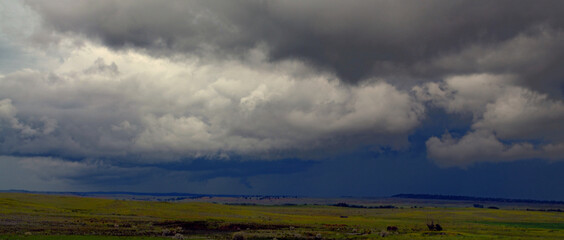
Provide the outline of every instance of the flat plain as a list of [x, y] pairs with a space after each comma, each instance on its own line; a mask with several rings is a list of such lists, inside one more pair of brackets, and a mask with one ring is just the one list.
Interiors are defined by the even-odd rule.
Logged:
[[[69, 196], [19, 193], [0, 193], [0, 239], [43, 239], [47, 240], [64, 239], [105, 239], [109, 240], [150, 239], [376, 239], [380, 238], [391, 239], [564, 239], [564, 212], [548, 211], [540, 206], [504, 205], [497, 207], [476, 208], [470, 203], [443, 203], [419, 201], [397, 201], [392, 208], [379, 206], [382, 202], [361, 201], [363, 207], [343, 206], [332, 206], [324, 204], [230, 204], [199, 201], [176, 202], [125, 200]], [[429, 230], [429, 223], [440, 224], [442, 231]], [[530, 211], [532, 207], [542, 211]], [[394, 203], [392, 199], [384, 203]]]

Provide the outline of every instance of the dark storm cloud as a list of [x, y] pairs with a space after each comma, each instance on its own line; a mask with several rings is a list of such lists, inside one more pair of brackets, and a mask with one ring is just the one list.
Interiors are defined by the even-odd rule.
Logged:
[[454, 74], [485, 72], [496, 73], [509, 72], [521, 75], [529, 85], [546, 90], [561, 89], [564, 72], [555, 64], [564, 58], [564, 47], [561, 43], [564, 24], [564, 3], [559, 1], [448, 1], [230, 1], [226, 2], [206, 1], [29, 1], [43, 18], [45, 26], [58, 32], [77, 33], [100, 39], [105, 44], [117, 49], [132, 47], [144, 49], [155, 55], [169, 55], [173, 53], [193, 53], [206, 54], [211, 51], [217, 54], [234, 56], [261, 43], [268, 46], [270, 60], [301, 59], [319, 68], [332, 71], [345, 81], [355, 82], [375, 76], [409, 80], [434, 79]]
[[[400, 148], [410, 146], [407, 137], [426, 115], [423, 103], [444, 109], [449, 113], [472, 114], [472, 131], [480, 131], [484, 134], [468, 134], [482, 145], [497, 146], [491, 155], [495, 159], [507, 147], [498, 141], [517, 139], [523, 141], [545, 139], [556, 146], [550, 158], [560, 151], [561, 136], [546, 138], [546, 133], [559, 129], [557, 124], [543, 125], [532, 140], [524, 127], [545, 122], [557, 123], [562, 119], [560, 93], [564, 73], [558, 66], [564, 53], [564, 19], [560, 15], [560, 2], [482, 1], [313, 1], [309, 2], [247, 1], [214, 2], [210, 1], [109, 1], [27, 1], [41, 18], [43, 28], [34, 32], [28, 40], [60, 49], [62, 63], [50, 67], [52, 72], [20, 71], [0, 76], [0, 98], [4, 112], [0, 119], [7, 124], [0, 129], [6, 133], [0, 149], [5, 155], [46, 155], [63, 158], [112, 158], [135, 159], [142, 156], [144, 162], [207, 156], [223, 158], [238, 154], [261, 158], [309, 157], [318, 153], [368, 146]], [[429, 143], [430, 156], [447, 161], [462, 140], [433, 137]], [[351, 83], [369, 79], [370, 83], [341, 84], [336, 79]], [[515, 114], [504, 114], [506, 108], [516, 108]], [[464, 157], [464, 163], [476, 161]]]
[[[116, 183], [141, 189], [162, 189], [162, 183], [171, 183], [168, 189], [176, 191], [177, 182], [191, 183], [203, 192], [209, 192], [208, 186], [214, 185], [226, 193], [250, 187], [266, 190], [269, 184], [284, 185], [277, 178], [298, 176], [292, 184], [315, 178], [315, 183], [302, 187], [302, 192], [334, 192], [335, 185], [344, 193], [354, 181], [376, 189], [378, 184], [397, 178], [379, 178], [375, 175], [395, 175], [409, 185], [411, 173], [397, 174], [399, 168], [421, 173], [423, 179], [437, 167], [477, 167], [492, 163], [534, 160], [561, 161], [564, 151], [564, 104], [563, 97], [564, 69], [560, 66], [564, 59], [564, 3], [560, 1], [333, 1], [151, 1], [147, 0], [61, 1], [14, 1], [0, 4], [0, 59], [0, 158], [8, 159], [4, 173], [17, 168], [36, 177], [35, 182], [51, 179], [55, 182], [110, 188]], [[371, 155], [386, 152], [403, 155], [387, 162], [386, 157]], [[402, 162], [411, 153], [417, 156], [417, 164]], [[369, 152], [358, 161], [349, 160], [356, 152]], [[449, 180], [449, 174], [432, 180], [438, 183]], [[339, 170], [351, 163], [347, 177]], [[273, 192], [291, 188], [278, 186]], [[10, 4], [22, 9], [20, 15]]]

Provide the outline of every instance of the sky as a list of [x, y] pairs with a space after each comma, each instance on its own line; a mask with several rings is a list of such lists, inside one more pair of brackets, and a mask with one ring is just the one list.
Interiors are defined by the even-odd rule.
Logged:
[[400, 193], [416, 193], [555, 200], [564, 200], [564, 14], [564, 1], [468, 0], [339, 1], [335, 0], [289, 1], [236, 0], [232, 1], [76, 0], [8, 0], [0, 2], [0, 188], [46, 191], [119, 191], [281, 195], [325, 197], [350, 196], [382, 197]]

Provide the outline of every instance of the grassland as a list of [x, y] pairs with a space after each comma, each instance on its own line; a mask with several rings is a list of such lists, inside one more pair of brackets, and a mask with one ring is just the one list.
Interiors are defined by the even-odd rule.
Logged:
[[[178, 203], [142, 201], [129, 201], [93, 198], [15, 193], [0, 193], [0, 239], [86, 239], [169, 239], [173, 238], [198, 239], [314, 239], [374, 239], [383, 237], [391, 239], [564, 239], [564, 212], [552, 212], [528, 211], [517, 209], [487, 209], [458, 206], [454, 207], [431, 206], [419, 208], [370, 209], [307, 205], [285, 206], [250, 206], [228, 205], [200, 202]], [[429, 231], [426, 225], [430, 221], [441, 224], [443, 231]], [[386, 231], [387, 226], [397, 226], [397, 231]]]

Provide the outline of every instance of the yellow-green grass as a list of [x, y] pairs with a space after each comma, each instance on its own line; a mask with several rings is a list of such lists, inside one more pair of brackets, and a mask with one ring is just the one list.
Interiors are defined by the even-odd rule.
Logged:
[[30, 235], [31, 236], [23, 235], [24, 236], [18, 235], [0, 235], [0, 240], [159, 240], [157, 239], [167, 240], [171, 238], [159, 237], [149, 237], [127, 236], [80, 236], [72, 235], [74, 236], [56, 235], [38, 235], [34, 236]]
[[[564, 239], [564, 214], [560, 212], [543, 212], [503, 209], [489, 209], [454, 207], [437, 207], [390, 209], [370, 209], [304, 205], [296, 206], [243, 206], [193, 202], [187, 203], [154, 202], [144, 201], [131, 201], [65, 196], [12, 193], [0, 193], [0, 234], [9, 234], [0, 237], [0, 239], [49, 239], [47, 235], [61, 234], [82, 235], [114, 235], [159, 236], [166, 231], [178, 231], [186, 235], [205, 236], [212, 238], [229, 238], [234, 234], [241, 234], [248, 238], [314, 238], [318, 233], [324, 238], [380, 238], [382, 234], [391, 239]], [[430, 221], [440, 223], [444, 230], [440, 232], [429, 231], [425, 224]], [[398, 233], [386, 233], [386, 226], [398, 226]], [[194, 222], [205, 225], [205, 229], [198, 228], [190, 230]], [[26, 232], [34, 236], [23, 236]]]

